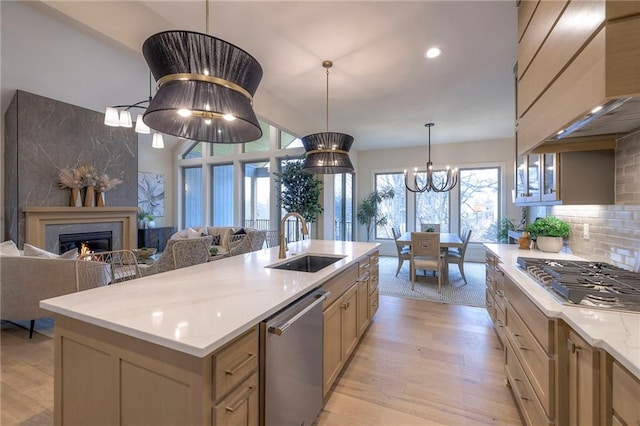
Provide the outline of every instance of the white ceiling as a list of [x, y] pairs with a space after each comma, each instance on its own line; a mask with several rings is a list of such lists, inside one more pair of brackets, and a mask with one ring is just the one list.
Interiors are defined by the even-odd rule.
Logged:
[[[514, 131], [514, 86], [512, 70], [516, 60], [516, 6], [514, 1], [299, 1], [277, 2], [215, 1], [210, 3], [210, 34], [243, 48], [260, 62], [264, 71], [263, 80], [255, 96], [255, 109], [260, 116], [298, 135], [325, 131], [326, 77], [321, 61], [328, 59], [334, 62], [329, 79], [329, 130], [351, 134], [355, 139], [353, 149], [362, 150], [426, 144], [425, 122], [436, 122], [431, 135], [433, 144], [512, 138]], [[177, 29], [205, 32], [205, 0], [193, 1], [44, 1], [71, 25], [122, 49], [129, 49], [142, 57], [141, 46], [147, 37], [159, 31]], [[444, 55], [434, 60], [423, 57], [427, 48], [436, 45], [444, 49]]]

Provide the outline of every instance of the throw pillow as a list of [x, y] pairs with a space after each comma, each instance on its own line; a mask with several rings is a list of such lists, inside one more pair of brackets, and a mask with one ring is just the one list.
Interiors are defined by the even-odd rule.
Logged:
[[7, 240], [7, 241], [0, 243], [0, 255], [9, 256], [19, 256], [21, 255], [15, 243], [11, 240]]
[[199, 231], [196, 230], [192, 228], [187, 228], [187, 238], [198, 238], [201, 236]]
[[213, 235], [212, 242], [211, 244], [214, 245], [220, 245], [221, 237], [220, 235]]
[[24, 256], [37, 257], [56, 259], [56, 258], [69, 259], [77, 259], [77, 250], [75, 249], [70, 250], [60, 255], [53, 253], [32, 245], [28, 244], [24, 244]]
[[246, 232], [244, 228], [240, 228], [240, 229], [234, 232], [233, 231], [233, 235], [237, 235], [246, 234]]
[[207, 236], [208, 234], [208, 230], [206, 225], [200, 228], [198, 232], [200, 232], [200, 236]]

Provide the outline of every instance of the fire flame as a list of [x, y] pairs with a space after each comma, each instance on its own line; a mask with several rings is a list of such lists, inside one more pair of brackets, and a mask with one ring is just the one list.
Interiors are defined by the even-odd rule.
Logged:
[[93, 251], [91, 251], [88, 244], [83, 242], [81, 245], [79, 256], [79, 257], [84, 258], [86, 258], [84, 257], [93, 253]]

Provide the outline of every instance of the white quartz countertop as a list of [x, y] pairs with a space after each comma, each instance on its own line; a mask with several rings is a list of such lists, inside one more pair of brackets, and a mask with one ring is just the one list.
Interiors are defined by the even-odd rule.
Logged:
[[604, 309], [591, 309], [581, 306], [572, 306], [564, 304], [525, 273], [516, 263], [517, 257], [527, 257], [584, 260], [584, 258], [565, 253], [547, 253], [536, 250], [520, 250], [517, 245], [485, 244], [486, 248], [501, 259], [500, 269], [519, 286], [541, 310], [550, 318], [559, 318], [563, 320], [584, 338], [593, 347], [604, 349], [633, 374], [640, 379], [640, 313], [608, 310]]
[[288, 259], [305, 253], [344, 257], [337, 262], [315, 273], [309, 273], [272, 269], [264, 266], [286, 262], [278, 257], [279, 247], [271, 248], [108, 286], [43, 300], [39, 303], [43, 309], [199, 357], [208, 355], [242, 333], [317, 287], [365, 254], [373, 252], [380, 244], [323, 240], [307, 240], [289, 244]]

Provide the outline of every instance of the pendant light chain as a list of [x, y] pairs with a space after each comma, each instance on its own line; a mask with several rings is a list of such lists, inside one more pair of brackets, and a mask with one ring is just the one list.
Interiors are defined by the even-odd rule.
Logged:
[[205, 34], [209, 35], [209, 0], [206, 0], [206, 9], [205, 16], [206, 14]]
[[327, 66], [326, 71], [326, 130], [328, 133], [329, 127], [329, 69]]

